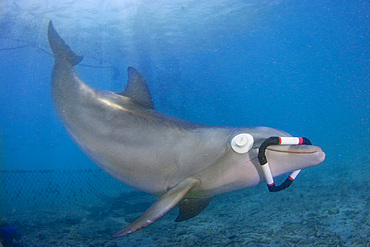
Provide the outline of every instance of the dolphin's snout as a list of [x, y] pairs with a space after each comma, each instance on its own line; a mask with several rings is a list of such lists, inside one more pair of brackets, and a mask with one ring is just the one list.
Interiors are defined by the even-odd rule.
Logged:
[[287, 146], [279, 145], [274, 146], [270, 146], [266, 149], [266, 153], [267, 159], [272, 169], [274, 174], [282, 174], [296, 170], [310, 167], [315, 166], [319, 164], [325, 160], [325, 154], [320, 147], [309, 145], [291, 145]]
[[267, 151], [281, 152], [285, 153], [300, 154], [304, 154], [323, 153], [322, 149], [320, 147], [309, 145], [275, 145], [267, 147]]
[[325, 159], [325, 154], [320, 147], [311, 145], [294, 145], [286, 146], [281, 145], [277, 146], [269, 146], [266, 151], [276, 153], [286, 154], [290, 154], [293, 156], [300, 157], [309, 157], [309, 163], [316, 165], [324, 161]]
[[320, 149], [322, 148], [317, 148], [320, 150], [318, 151], [317, 151], [316, 155], [318, 160], [318, 164], [324, 161], [326, 156], [325, 153]]

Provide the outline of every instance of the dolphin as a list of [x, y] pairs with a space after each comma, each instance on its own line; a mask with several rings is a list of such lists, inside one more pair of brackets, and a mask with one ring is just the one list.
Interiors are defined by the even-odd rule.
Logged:
[[[288, 137], [291, 135], [283, 131], [266, 127], [223, 127], [195, 123], [164, 114], [155, 110], [149, 89], [143, 77], [136, 69], [129, 67], [127, 85], [124, 91], [118, 93], [96, 89], [89, 86], [80, 79], [73, 67], [81, 62], [82, 57], [75, 54], [57, 33], [50, 20], [48, 27], [48, 39], [55, 61], [51, 78], [51, 92], [54, 108], [70, 136], [81, 150], [104, 171], [123, 183], [139, 190], [161, 196], [158, 200], [151, 206], [136, 220], [116, 233], [111, 237], [121, 237], [139, 230], [158, 220], [179, 203], [179, 214], [175, 221], [179, 222], [195, 217], [205, 209], [214, 195], [257, 185], [266, 181], [257, 158], [259, 147], [266, 139], [272, 136]], [[266, 148], [266, 154], [273, 177], [317, 165], [325, 159], [325, 155], [321, 148], [310, 145], [298, 145], [280, 146], [276, 145]], [[250, 138], [239, 139], [235, 142], [235, 137], [245, 134]]]

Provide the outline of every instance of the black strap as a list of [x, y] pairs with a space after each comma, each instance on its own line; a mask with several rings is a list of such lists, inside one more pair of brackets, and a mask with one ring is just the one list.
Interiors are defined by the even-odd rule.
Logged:
[[[267, 139], [261, 144], [258, 154], [258, 159], [261, 165], [262, 166], [266, 164], [267, 163], [267, 159], [265, 154], [266, 150], [267, 147], [271, 145], [280, 145], [280, 138], [278, 137], [271, 137]], [[278, 192], [287, 188], [293, 183], [294, 179], [293, 179], [289, 176], [281, 185], [277, 186], [275, 186], [275, 184], [268, 185], [268, 188], [270, 192]], [[312, 145], [311, 141], [307, 138], [306, 137], [302, 137], [303, 141], [300, 145]]]

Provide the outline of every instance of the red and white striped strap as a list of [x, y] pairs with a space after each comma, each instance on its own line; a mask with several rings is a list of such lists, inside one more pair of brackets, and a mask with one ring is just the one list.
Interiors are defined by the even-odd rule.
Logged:
[[277, 145], [301, 145], [303, 143], [304, 139], [301, 137], [278, 137], [279, 139], [279, 144]]
[[294, 180], [298, 175], [301, 170], [297, 170], [293, 171], [290, 175], [284, 182], [284, 183], [279, 186], [275, 186], [275, 185], [271, 171], [265, 155], [266, 148], [271, 145], [312, 145], [309, 139], [302, 137], [270, 137], [264, 141], [261, 145], [259, 149], [258, 158], [261, 165], [262, 170], [270, 192], [277, 192], [289, 187]]

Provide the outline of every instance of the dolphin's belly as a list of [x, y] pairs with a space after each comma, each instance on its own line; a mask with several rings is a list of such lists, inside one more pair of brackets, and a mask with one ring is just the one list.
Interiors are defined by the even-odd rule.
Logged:
[[[187, 171], [176, 159], [173, 153], [166, 152], [166, 145], [161, 143], [162, 138], [153, 141], [147, 140], [143, 140], [148, 133], [144, 129], [136, 136], [132, 135], [135, 131], [129, 128], [121, 128], [122, 133], [118, 136], [113, 137], [106, 132], [106, 134], [98, 134], [94, 135], [96, 132], [72, 134], [75, 131], [70, 131], [71, 135], [77, 144], [84, 152], [91, 159], [100, 167], [105, 171], [120, 181], [134, 188], [151, 193], [160, 193], [166, 191], [173, 181], [178, 181], [179, 177], [186, 176]], [[182, 171], [179, 173], [179, 168]]]

